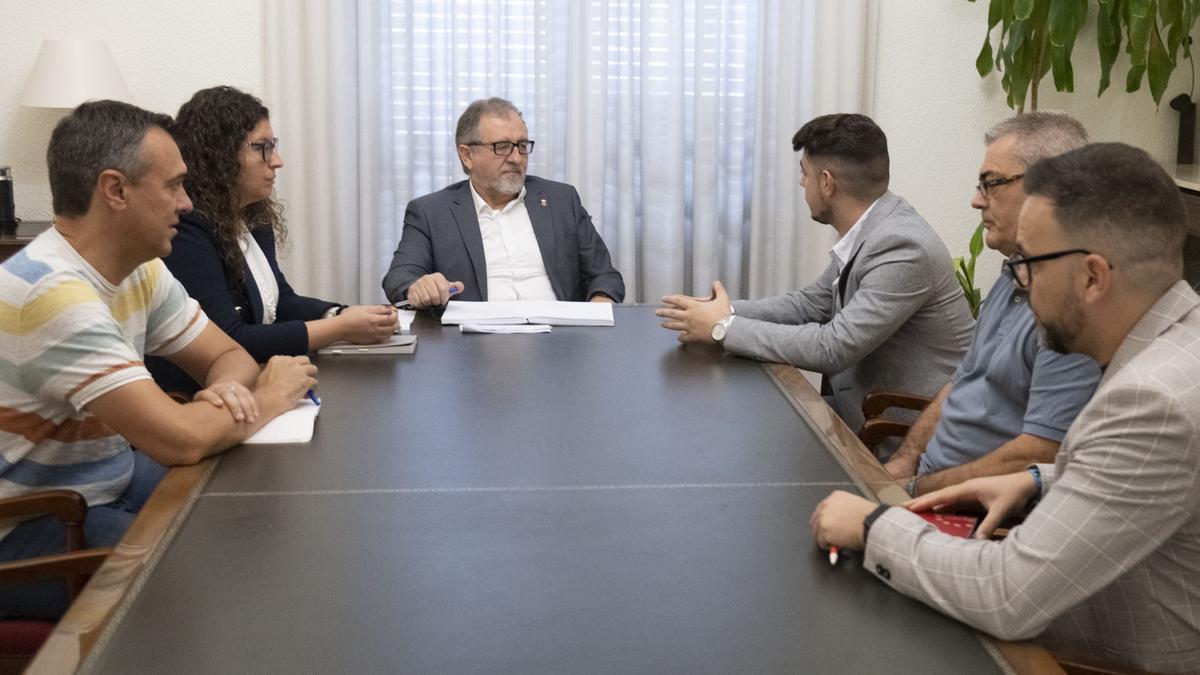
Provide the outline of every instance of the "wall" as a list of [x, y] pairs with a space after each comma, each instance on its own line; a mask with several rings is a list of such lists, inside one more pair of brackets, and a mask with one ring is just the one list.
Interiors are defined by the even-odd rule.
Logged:
[[98, 38], [105, 39], [133, 95], [132, 104], [173, 115], [187, 98], [198, 89], [218, 84], [230, 84], [256, 93], [264, 90], [263, 3], [244, 0], [122, 0], [118, 3], [75, 0], [0, 0], [0, 131], [0, 164], [13, 166], [17, 217], [29, 220], [48, 220], [52, 214], [44, 152], [54, 125], [67, 111], [21, 107], [18, 102], [44, 38]]
[[[1010, 114], [997, 75], [981, 79], [973, 66], [985, 33], [988, 2], [959, 0], [879, 0], [878, 36], [873, 116], [889, 136], [894, 191], [908, 199], [936, 228], [954, 255], [964, 255], [979, 216], [969, 207], [984, 151], [983, 132]], [[1174, 163], [1178, 115], [1166, 102], [1190, 85], [1191, 72], [1186, 64], [1177, 71], [1158, 111], [1144, 81], [1141, 91], [1131, 94], [1123, 92], [1128, 60], [1122, 53], [1113, 70], [1113, 85], [1098, 99], [1099, 63], [1096, 51], [1095, 1], [1089, 0], [1089, 21], [1076, 42], [1074, 54], [1075, 94], [1056, 93], [1049, 74], [1039, 90], [1039, 110], [1059, 109], [1079, 118], [1095, 141], [1123, 141], [1143, 148], [1169, 167]], [[977, 274], [977, 284], [988, 289], [999, 271], [1000, 254], [986, 250]]]

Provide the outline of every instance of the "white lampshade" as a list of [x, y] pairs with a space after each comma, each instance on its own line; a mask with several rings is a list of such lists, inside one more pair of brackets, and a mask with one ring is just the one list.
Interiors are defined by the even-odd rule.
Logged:
[[129, 101], [131, 94], [105, 41], [97, 39], [45, 39], [32, 72], [26, 84], [21, 101], [22, 106], [50, 108], [73, 108], [88, 100], [110, 99]]

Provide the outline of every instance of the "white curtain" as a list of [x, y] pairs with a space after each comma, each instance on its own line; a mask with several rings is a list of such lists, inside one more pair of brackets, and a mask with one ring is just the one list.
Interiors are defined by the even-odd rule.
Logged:
[[800, 287], [827, 265], [833, 230], [810, 220], [798, 184], [797, 156], [791, 151], [790, 137], [808, 119], [822, 113], [866, 111], [874, 28], [866, 0], [384, 0], [337, 3], [267, 0], [267, 100], [287, 163], [278, 185], [288, 209], [292, 249], [283, 266], [298, 290], [351, 303], [380, 301], [379, 285], [401, 231], [405, 202], [463, 178], [452, 140], [457, 117], [471, 100], [497, 94], [520, 106], [536, 144], [529, 173], [575, 184], [627, 282], [627, 301], [654, 302], [671, 291], [704, 294], [711, 280], [721, 279], [735, 297], [759, 297]]

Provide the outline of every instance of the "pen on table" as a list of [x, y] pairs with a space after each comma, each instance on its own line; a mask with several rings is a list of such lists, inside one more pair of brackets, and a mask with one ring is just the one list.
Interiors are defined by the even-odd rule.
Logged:
[[832, 567], [837, 564], [839, 555], [839, 548], [835, 545], [830, 546], [829, 553], [829, 561]]
[[322, 405], [319, 399], [313, 390], [309, 389], [306, 394], [306, 397], [310, 400], [316, 405]]
[[[411, 301], [405, 300], [393, 304], [394, 307], [399, 310], [414, 310], [415, 308]], [[451, 287], [449, 290], [449, 298], [462, 292], [462, 289], [455, 287]]]

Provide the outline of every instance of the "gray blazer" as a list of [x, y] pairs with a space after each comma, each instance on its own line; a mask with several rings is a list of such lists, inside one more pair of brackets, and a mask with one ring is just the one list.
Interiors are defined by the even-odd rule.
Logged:
[[939, 533], [923, 520], [899, 507], [887, 510], [871, 527], [862, 565], [892, 587], [1002, 640], [1035, 637], [1058, 655], [1090, 657], [1121, 670], [1200, 673], [1200, 415], [1200, 296], [1180, 280], [1148, 311], [1123, 340], [1104, 373], [1098, 390], [1067, 432], [1054, 465], [1042, 465], [1043, 497], [1026, 519], [1001, 542], [958, 539]]
[[932, 396], [951, 379], [968, 346], [975, 325], [954, 274], [948, 249], [929, 225], [904, 199], [888, 192], [878, 199], [863, 223], [834, 292], [839, 267], [833, 261], [816, 282], [801, 290], [762, 300], [734, 302], [735, 316], [723, 344], [727, 352], [784, 363], [828, 375], [837, 413], [856, 431], [862, 424], [861, 401], [872, 389], [891, 388]]
[[[481, 232], [468, 181], [464, 180], [434, 193], [412, 200], [406, 210], [402, 236], [382, 285], [389, 302], [399, 302], [406, 298], [408, 288], [419, 277], [439, 271], [450, 281], [462, 281], [466, 287], [456, 300], [487, 301], [487, 273]], [[594, 293], [603, 293], [619, 303], [623, 300], [625, 290], [622, 276], [612, 265], [608, 250], [594, 227], [574, 186], [527, 175], [525, 203], [551, 285], [559, 301], [587, 301]]]

